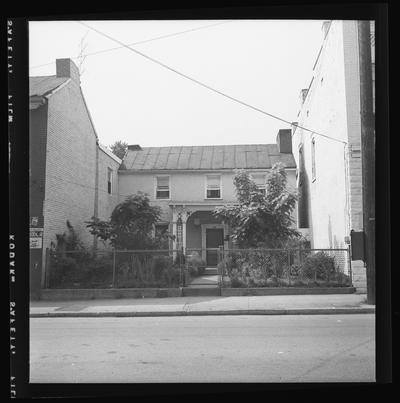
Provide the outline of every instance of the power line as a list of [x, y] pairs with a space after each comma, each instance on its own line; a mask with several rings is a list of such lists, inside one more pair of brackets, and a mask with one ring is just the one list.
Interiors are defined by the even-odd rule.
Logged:
[[[126, 46], [132, 46], [146, 43], [179, 35], [195, 31], [212, 27], [232, 22], [234, 21], [225, 21], [214, 24], [208, 25], [203, 26], [183, 31], [173, 33], [164, 35], [149, 39], [131, 43]], [[110, 48], [88, 53], [81, 55], [81, 57], [85, 57], [94, 55], [108, 52], [124, 48], [125, 46], [117, 46], [119, 47]], [[47, 63], [30, 67], [30, 69], [33, 69], [50, 65], [54, 64], [54, 62], [49, 62], [51, 63]], [[79, 60], [79, 57], [70, 58], [74, 60]]]
[[275, 119], [283, 122], [287, 124], [326, 138], [342, 143], [347, 144], [345, 141], [334, 138], [315, 131], [299, 125], [295, 125], [289, 121], [267, 112], [263, 110], [238, 99], [227, 94], [195, 79], [145, 54], [127, 45], [103, 32], [96, 29], [92, 27], [81, 21], [77, 21], [81, 24], [103, 36], [115, 42], [141, 56], [191, 81], [199, 85], [242, 105], [252, 109]]

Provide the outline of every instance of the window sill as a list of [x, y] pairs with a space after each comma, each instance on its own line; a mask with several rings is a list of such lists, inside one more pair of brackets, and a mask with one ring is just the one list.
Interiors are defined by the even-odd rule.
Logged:
[[223, 198], [221, 197], [219, 198], [204, 198], [204, 200], [223, 200]]

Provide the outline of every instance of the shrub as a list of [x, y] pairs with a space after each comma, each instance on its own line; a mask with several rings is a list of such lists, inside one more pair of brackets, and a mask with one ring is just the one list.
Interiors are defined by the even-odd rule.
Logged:
[[101, 256], [103, 257], [96, 258], [88, 262], [85, 266], [84, 271], [85, 275], [84, 277], [85, 283], [89, 286], [98, 284], [111, 285], [112, 281], [113, 273], [113, 263], [111, 257]]
[[308, 256], [305, 260], [301, 266], [300, 272], [302, 276], [309, 278], [320, 279], [329, 281], [334, 274], [337, 270], [335, 263], [334, 257], [329, 256], [327, 253], [321, 251], [315, 254]]
[[206, 266], [206, 262], [200, 257], [200, 255], [196, 252], [193, 254], [187, 259], [189, 272], [192, 277], [199, 276], [197, 275], [202, 275], [205, 271]]

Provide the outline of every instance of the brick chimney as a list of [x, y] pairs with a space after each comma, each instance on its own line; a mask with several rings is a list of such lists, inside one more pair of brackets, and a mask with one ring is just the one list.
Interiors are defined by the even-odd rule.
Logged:
[[276, 142], [277, 140], [278, 152], [291, 154], [292, 152], [292, 130], [290, 129], [280, 129], [278, 132]]
[[65, 59], [56, 59], [56, 76], [59, 77], [68, 77], [79, 84], [80, 84], [80, 76], [78, 67], [76, 66], [72, 60], [68, 58], [63, 58]]
[[140, 145], [136, 144], [134, 145], [128, 145], [128, 150], [137, 151], [141, 151], [142, 149]]

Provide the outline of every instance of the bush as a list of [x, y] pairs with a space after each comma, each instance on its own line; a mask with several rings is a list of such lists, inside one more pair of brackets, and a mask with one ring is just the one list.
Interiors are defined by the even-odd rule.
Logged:
[[86, 285], [91, 286], [96, 285], [103, 284], [108, 286], [112, 284], [113, 270], [113, 262], [111, 257], [101, 256], [103, 257], [97, 258], [92, 260], [86, 264], [84, 269], [85, 275], [85, 281]]
[[301, 266], [300, 270], [300, 274], [305, 277], [312, 279], [320, 279], [329, 281], [335, 274], [339, 270], [335, 263], [334, 257], [329, 256], [327, 253], [321, 251], [315, 254], [308, 256], [305, 260]]
[[187, 258], [189, 272], [192, 277], [196, 277], [196, 276], [204, 274], [207, 263], [200, 257], [200, 255], [196, 252]]

